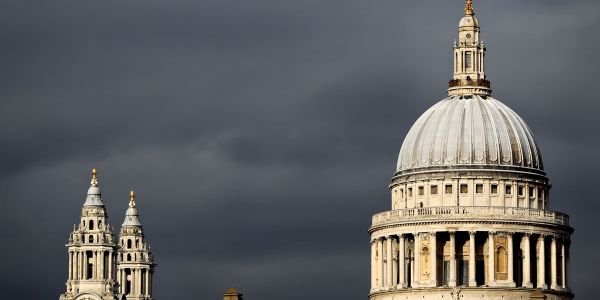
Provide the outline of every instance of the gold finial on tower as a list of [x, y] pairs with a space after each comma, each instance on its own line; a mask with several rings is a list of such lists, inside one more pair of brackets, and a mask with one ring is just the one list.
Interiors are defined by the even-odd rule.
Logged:
[[93, 168], [92, 171], [92, 177], [91, 184], [93, 185], [97, 185], [98, 181], [97, 180], [97, 172], [96, 168]]
[[465, 14], [468, 15], [474, 15], [474, 12], [472, 4], [472, 0], [466, 0]]
[[135, 207], [135, 193], [134, 191], [130, 191], [130, 201], [129, 206], [131, 207]]

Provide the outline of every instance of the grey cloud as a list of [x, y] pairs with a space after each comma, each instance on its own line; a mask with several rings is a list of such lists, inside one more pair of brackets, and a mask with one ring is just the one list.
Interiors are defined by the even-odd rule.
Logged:
[[[100, 181], [112, 224], [120, 226], [131, 188], [138, 193], [141, 219], [159, 264], [156, 281], [156, 299], [216, 298], [233, 283], [251, 299], [297, 299], [335, 297], [366, 299], [369, 286], [369, 250], [367, 230], [373, 213], [390, 208], [387, 188], [404, 135], [421, 113], [443, 97], [451, 68], [451, 46], [462, 9], [460, 1], [245, 1], [16, 1], [0, 1], [0, 139], [0, 219], [2, 256], [12, 258], [3, 264], [0, 285], [6, 296], [18, 299], [49, 299], [63, 293], [67, 260], [64, 243], [73, 223], [77, 222], [92, 167], [100, 169]], [[600, 5], [594, 1], [477, 1], [476, 8], [488, 49], [487, 71], [496, 96], [520, 114], [534, 131], [553, 185], [551, 205], [570, 214], [575, 229], [572, 266], [574, 291], [578, 298], [591, 299], [595, 293], [593, 280], [600, 246], [593, 227], [599, 206], [592, 188], [599, 164], [594, 158], [599, 148], [596, 136], [598, 102], [594, 98], [600, 41]]]

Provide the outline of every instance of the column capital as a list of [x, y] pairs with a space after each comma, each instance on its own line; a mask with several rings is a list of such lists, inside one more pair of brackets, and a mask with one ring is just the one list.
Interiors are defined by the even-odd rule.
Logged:
[[527, 238], [531, 237], [533, 233], [531, 232], [525, 232], [524, 235], [524, 237], [528, 237]]
[[476, 235], [477, 231], [469, 231], [469, 235]]
[[452, 230], [453, 231], [448, 231], [448, 232], [450, 236], [454, 236], [456, 233], [456, 231]]

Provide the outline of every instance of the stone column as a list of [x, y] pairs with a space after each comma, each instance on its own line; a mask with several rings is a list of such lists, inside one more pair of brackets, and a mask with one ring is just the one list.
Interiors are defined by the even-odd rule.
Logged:
[[405, 258], [405, 242], [404, 237], [401, 233], [398, 237], [399, 239], [399, 246], [398, 265], [399, 279], [398, 288], [402, 288], [406, 287], [406, 280], [405, 273], [406, 275]]
[[561, 285], [562, 289], [566, 289], [566, 260], [565, 243], [563, 238], [563, 242], [561, 244], [561, 253], [562, 255], [561, 264], [562, 280]]
[[373, 292], [376, 285], [376, 278], [375, 280], [376, 272], [376, 258], [375, 260], [377, 250], [376, 241], [377, 240], [371, 240], [370, 244], [371, 248], [371, 258], [370, 262], [371, 272], [371, 292]]
[[510, 286], [515, 288], [516, 284], [514, 281], [514, 260], [513, 262], [514, 256], [513, 236], [514, 232], [508, 232], [507, 234], [508, 246], [508, 251], [507, 255], [508, 259], [508, 279], [507, 277]]
[[104, 279], [104, 250], [100, 250], [99, 252], [98, 250], [98, 268], [97, 266], [98, 272], [98, 279]]
[[437, 245], [436, 232], [431, 232], [430, 235], [431, 260], [431, 266], [430, 281], [432, 286], [437, 286]]
[[73, 254], [72, 251], [67, 252], [69, 253], [69, 264], [68, 279], [70, 280], [74, 279], [72, 277], [72, 266], [73, 266], [72, 262], [72, 258]]
[[145, 277], [145, 295], [148, 296], [149, 296], [149, 280], [150, 274], [149, 269], [146, 269], [145, 272], [146, 276]]
[[112, 251], [109, 251], [108, 260], [108, 279], [112, 279], [112, 271], [113, 273], [112, 267], [112, 263], [113, 255]]
[[77, 264], [76, 268], [77, 272], [77, 279], [83, 279], [83, 269], [82, 264], [83, 266], [82, 252], [78, 251], [77, 254]]
[[477, 285], [475, 271], [476, 273], [476, 260], [475, 255], [476, 243], [475, 238], [476, 232], [474, 231], [470, 231], [469, 234], [470, 238], [469, 245], [469, 249], [470, 253], [469, 258], [469, 281], [468, 286], [471, 287], [476, 287]]
[[379, 278], [379, 283], [378, 285], [380, 289], [383, 289], [385, 285], [384, 278], [385, 278], [384, 273], [385, 273], [384, 262], [384, 244], [383, 246], [384, 241], [382, 237], [380, 237], [378, 243], [380, 251], [381, 256], [380, 254], [379, 270], [378, 274]]
[[386, 287], [390, 290], [393, 286], [393, 280], [392, 276], [393, 272], [393, 256], [392, 249], [393, 249], [392, 245], [393, 239], [391, 235], [387, 237], [387, 247], [386, 274]]
[[83, 261], [82, 268], [82, 279], [87, 279], [87, 273], [88, 269], [87, 266], [88, 262], [87, 253], [88, 252], [84, 251], [82, 253], [82, 263]]
[[450, 276], [448, 285], [451, 287], [455, 287], [456, 285], [457, 268], [456, 267], [457, 262], [456, 259], [456, 247], [455, 236], [455, 232], [449, 232], [450, 238]]
[[530, 239], [531, 233], [525, 233], [523, 237], [524, 248], [523, 251], [524, 255], [523, 262], [523, 287], [529, 288], [533, 288], [533, 284], [531, 282], [531, 259], [530, 255], [531, 251], [530, 246]]
[[420, 233], [416, 233], [414, 234], [415, 240], [415, 244], [414, 249], [415, 247], [414, 256], [414, 268], [413, 266], [414, 275], [412, 279], [413, 281], [413, 287], [419, 287], [420, 283], [421, 274], [420, 271]]
[[556, 236], [553, 235], [551, 241], [551, 289], [552, 289], [556, 290], [558, 286], [557, 279], [557, 249]]
[[540, 235], [539, 239], [538, 240], [539, 245], [538, 254], [539, 252], [538, 259], [538, 272], [537, 277], [538, 279], [537, 288], [546, 289], [547, 289], [547, 287], [545, 277], [545, 240], [544, 242], [545, 235]]
[[569, 239], [569, 244], [567, 245], [565, 254], [566, 266], [566, 277], [565, 275], [566, 283], [566, 287], [569, 291], [570, 289], [570, 281], [571, 283], [570, 277], [571, 273], [570, 260], [570, 241]]
[[488, 262], [489, 276], [488, 285], [491, 286], [495, 284], [495, 243], [494, 241], [495, 233], [491, 231], [488, 234]]

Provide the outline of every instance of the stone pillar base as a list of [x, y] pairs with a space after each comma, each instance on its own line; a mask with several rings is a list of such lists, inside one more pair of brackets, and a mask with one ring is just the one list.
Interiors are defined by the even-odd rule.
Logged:
[[477, 282], [475, 281], [470, 281], [468, 284], [469, 287], [477, 287]]
[[530, 282], [524, 282], [523, 285], [523, 287], [528, 288], [533, 288], [533, 284]]

